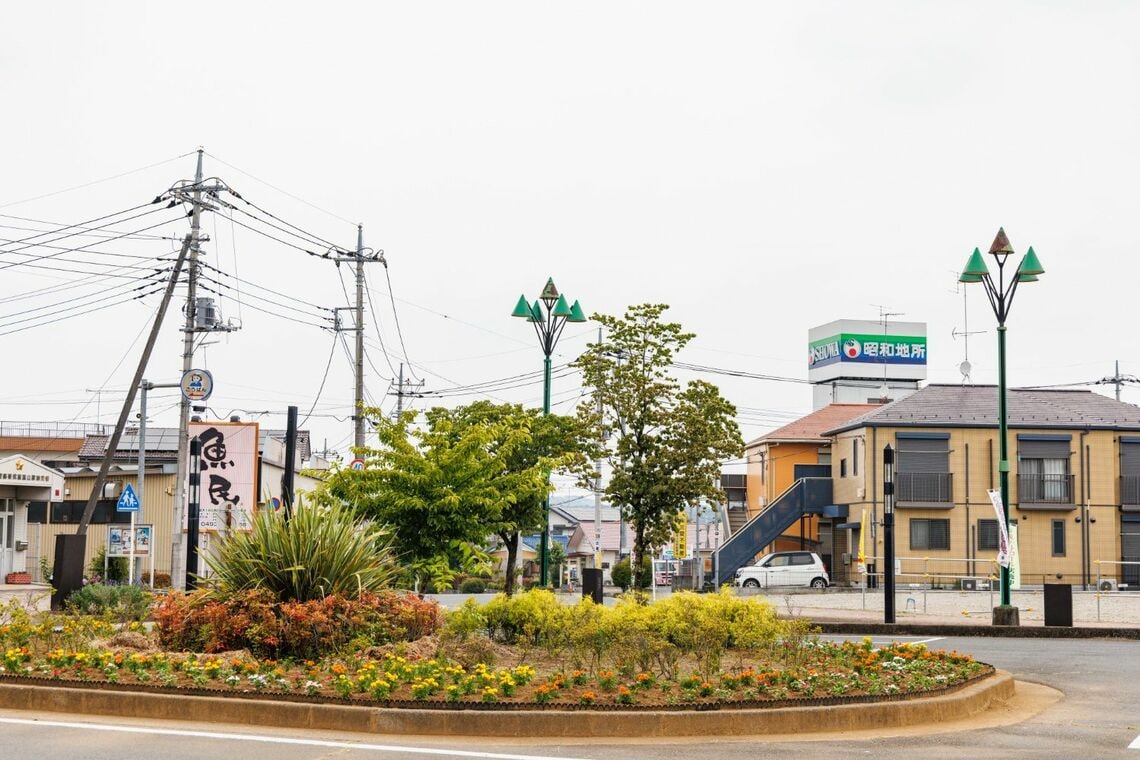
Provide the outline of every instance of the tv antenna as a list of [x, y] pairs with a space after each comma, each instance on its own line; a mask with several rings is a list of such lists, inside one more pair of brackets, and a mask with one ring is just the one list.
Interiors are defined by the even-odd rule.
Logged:
[[952, 339], [956, 340], [959, 336], [963, 337], [964, 357], [959, 366], [959, 370], [962, 375], [962, 385], [971, 384], [971, 379], [970, 375], [972, 367], [968, 357], [968, 340], [970, 335], [984, 334], [986, 330], [978, 331], [969, 331], [968, 326], [968, 291], [958, 283], [955, 289], [961, 292], [963, 299], [963, 318], [964, 326], [963, 330], [952, 329]]

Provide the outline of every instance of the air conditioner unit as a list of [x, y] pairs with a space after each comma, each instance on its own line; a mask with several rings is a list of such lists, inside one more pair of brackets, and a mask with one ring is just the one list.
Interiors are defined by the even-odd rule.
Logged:
[[862, 486], [856, 489], [856, 498], [861, 499], [865, 497], [865, 490]]
[[1098, 583], [1098, 591], [1118, 591], [1118, 584], [1116, 580], [1112, 579], [1101, 579]]

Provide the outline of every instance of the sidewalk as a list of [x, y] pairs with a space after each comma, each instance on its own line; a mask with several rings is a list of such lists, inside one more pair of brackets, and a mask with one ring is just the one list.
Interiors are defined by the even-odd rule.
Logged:
[[41, 611], [50, 609], [50, 599], [52, 591], [50, 586], [38, 584], [0, 584], [0, 606], [6, 605], [12, 600], [19, 600], [20, 603], [29, 608], [34, 608]]
[[[992, 607], [999, 602], [998, 594], [985, 591], [972, 592], [907, 589], [896, 594], [896, 624], [903, 625], [973, 627], [992, 627]], [[857, 623], [882, 624], [884, 620], [884, 597], [881, 589], [862, 590], [830, 589], [823, 592], [797, 592], [746, 594], [769, 602], [781, 617], [807, 617], [818, 623]], [[1140, 629], [1140, 595], [1129, 592], [1103, 592], [1073, 590], [1073, 627], [1092, 629]], [[1012, 604], [1019, 608], [1020, 628], [1044, 628], [1044, 596], [1042, 590], [1025, 590], [1012, 593]]]

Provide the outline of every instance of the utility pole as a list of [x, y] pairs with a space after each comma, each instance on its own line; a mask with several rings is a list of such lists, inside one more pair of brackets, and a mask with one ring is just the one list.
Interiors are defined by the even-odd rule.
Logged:
[[395, 411], [395, 417], [399, 418], [404, 409], [404, 397], [416, 395], [410, 391], [406, 391], [405, 388], [414, 389], [423, 387], [425, 381], [413, 382], [404, 380], [404, 364], [401, 362], [399, 366], [397, 391], [388, 395], [394, 395], [397, 399], [397, 403]]
[[[343, 262], [352, 261], [355, 265], [356, 303], [354, 307], [348, 307], [354, 310], [356, 335], [354, 365], [355, 372], [354, 383], [354, 407], [352, 417], [354, 425], [354, 448], [362, 448], [365, 444], [365, 434], [364, 417], [361, 410], [364, 402], [364, 377], [363, 373], [364, 353], [364, 301], [365, 285], [364, 264], [378, 262], [387, 266], [383, 252], [364, 248], [362, 224], [357, 225], [357, 247], [353, 253], [336, 249], [326, 253], [323, 257], [331, 260], [339, 266]], [[334, 329], [339, 330], [339, 309], [333, 308], [338, 317]]]
[[365, 446], [364, 416], [362, 412], [364, 391], [363, 374], [364, 346], [364, 258], [362, 224], [358, 224], [357, 232], [356, 267], [356, 327], [355, 382], [354, 411], [353, 415], [354, 423], [354, 448], [361, 449]]
[[1091, 384], [1098, 385], [1104, 385], [1111, 384], [1115, 386], [1115, 398], [1117, 402], [1121, 401], [1121, 389], [1124, 384], [1140, 384], [1140, 379], [1133, 375], [1121, 375], [1119, 365], [1119, 359], [1115, 363], [1115, 370], [1114, 375], [1105, 377], [1095, 381]]
[[[602, 567], [601, 524], [601, 459], [597, 458], [595, 462], [594, 503], [594, 516], [595, 520], [594, 533], [594, 567], [600, 571]], [[600, 423], [603, 413], [603, 407], [599, 396], [597, 403], [598, 418]], [[602, 327], [598, 327], [598, 345], [602, 345]]]

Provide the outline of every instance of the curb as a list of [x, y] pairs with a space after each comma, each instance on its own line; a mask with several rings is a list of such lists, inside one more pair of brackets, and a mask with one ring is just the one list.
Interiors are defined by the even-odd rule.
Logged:
[[165, 694], [0, 683], [0, 708], [202, 722], [220, 722], [253, 726], [407, 735], [478, 736], [510, 738], [592, 737], [617, 738], [740, 736], [894, 728], [966, 718], [1014, 696], [1014, 678], [1006, 671], [998, 671], [951, 693], [928, 698], [819, 707], [798, 707], [688, 711], [513, 711], [404, 709]]
[[961, 625], [929, 623], [898, 623], [894, 624], [859, 622], [831, 622], [820, 620], [812, 620], [812, 624], [820, 628], [823, 633], [857, 635], [908, 635], [970, 637], [1025, 638], [1052, 639], [1076, 639], [1107, 638], [1133, 640], [1140, 640], [1140, 628], [1115, 628]]

